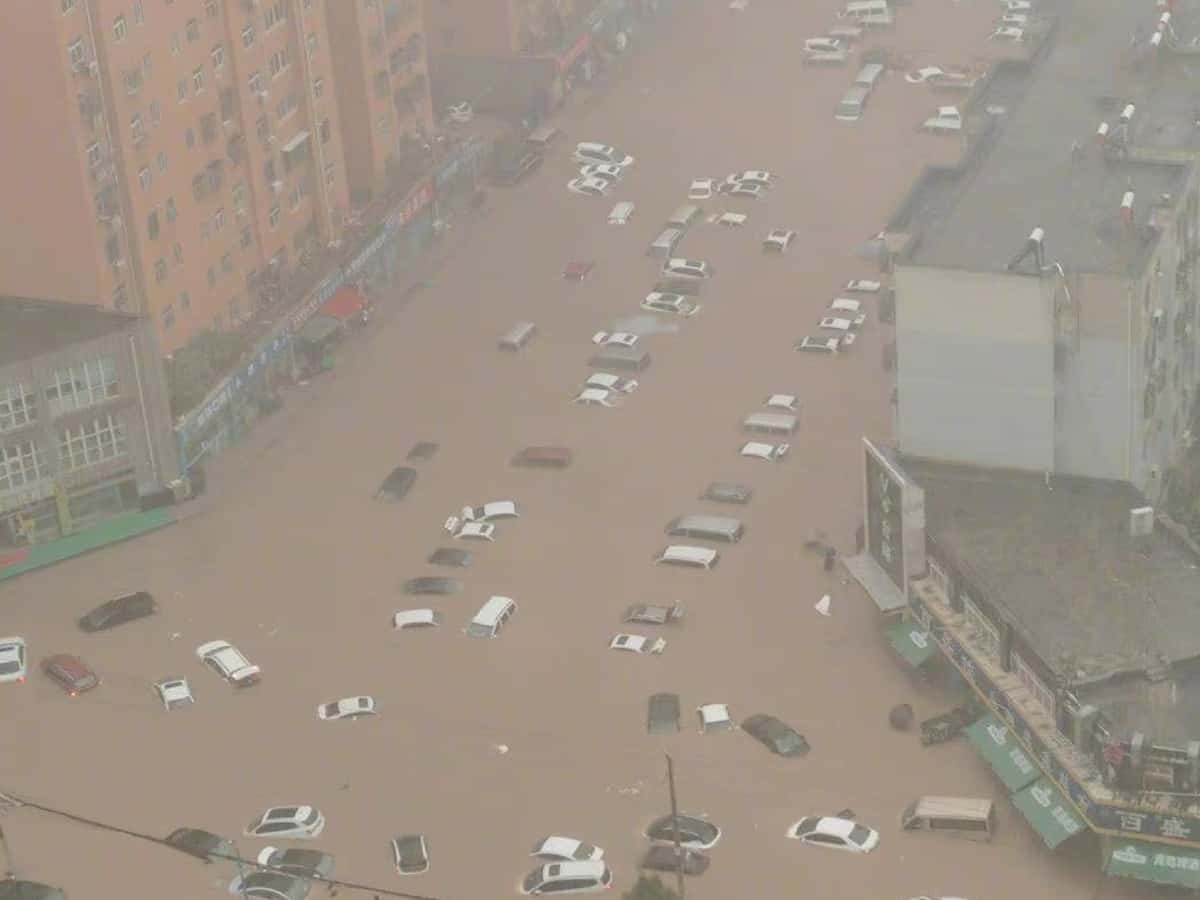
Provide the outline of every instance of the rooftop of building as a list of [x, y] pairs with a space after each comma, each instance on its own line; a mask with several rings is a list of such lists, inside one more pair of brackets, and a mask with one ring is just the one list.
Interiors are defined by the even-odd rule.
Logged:
[[1196, 597], [1200, 595], [1200, 562], [1185, 545], [1158, 527], [1150, 536], [1135, 539], [1130, 532], [1130, 510], [1147, 505], [1141, 495], [1129, 484], [1039, 475], [947, 465], [907, 459], [901, 465], [925, 490], [926, 531], [943, 554], [996, 606], [1038, 656], [1068, 684], [1081, 684], [1125, 673], [1144, 673], [1200, 657], [1200, 629], [1196, 625]]
[[138, 316], [106, 309], [93, 305], [6, 296], [0, 295], [0, 365], [26, 361], [80, 343], [125, 330], [137, 321]]
[[[1130, 3], [1117, 0], [1058, 0], [1056, 25], [1047, 31], [1047, 49], [1030, 64], [999, 64], [977, 107], [979, 114], [995, 118], [995, 125], [951, 187], [941, 183], [924, 209], [915, 209], [907, 229], [920, 234], [908, 261], [920, 265], [1003, 272], [1035, 227], [1043, 228], [1046, 259], [1075, 271], [1120, 274], [1141, 272], [1156, 242], [1155, 205], [1165, 195], [1178, 196], [1188, 176], [1187, 164], [1106, 158], [1096, 138], [1097, 127], [1106, 120], [1113, 135], [1119, 131], [1119, 115], [1128, 102], [1137, 108], [1127, 138], [1163, 149], [1183, 150], [1200, 145], [1193, 122], [1194, 93], [1186, 81], [1190, 63], [1165, 51], [1152, 51], [1147, 42], [1159, 15], [1152, 3]], [[1128, 190], [1135, 194], [1133, 228], [1122, 222], [1121, 202]]]

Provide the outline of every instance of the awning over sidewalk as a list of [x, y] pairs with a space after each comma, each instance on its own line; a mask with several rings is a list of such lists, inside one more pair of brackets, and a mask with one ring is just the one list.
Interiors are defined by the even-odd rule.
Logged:
[[322, 312], [327, 315], [339, 320], [348, 320], [359, 314], [366, 304], [365, 298], [356, 288], [350, 285], [345, 285], [337, 290], [325, 303], [322, 308]]
[[1058, 788], [1048, 779], [1044, 777], [1012, 795], [1013, 802], [1039, 834], [1050, 849], [1054, 849], [1062, 842], [1084, 830], [1085, 825]]
[[987, 715], [966, 728], [968, 738], [992, 768], [1010, 792], [1017, 792], [1039, 778], [1040, 771], [1016, 741], [1007, 727], [1003, 725], [993, 716]]
[[901, 621], [890, 626], [887, 630], [889, 641], [898, 654], [914, 668], [920, 667], [934, 655], [937, 646], [931, 636], [916, 623]]
[[1193, 851], [1173, 846], [1159, 845], [1130, 840], [1124, 840], [1115, 845], [1103, 869], [1110, 875], [1193, 889], [1200, 889], [1200, 851]]
[[905, 608], [907, 604], [904, 594], [899, 590], [871, 555], [865, 552], [852, 556], [843, 556], [841, 559], [847, 570], [864, 589], [883, 613], [894, 613]]

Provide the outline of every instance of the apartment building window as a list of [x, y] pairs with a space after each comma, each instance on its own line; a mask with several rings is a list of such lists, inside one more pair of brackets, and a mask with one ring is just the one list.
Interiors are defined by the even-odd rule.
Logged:
[[23, 383], [18, 383], [0, 388], [0, 432], [7, 431], [23, 426], [33, 421], [36, 415], [36, 397], [33, 391]]
[[73, 10], [76, 4], [76, 0], [60, 0], [60, 11], [65, 14]]
[[315, 99], [319, 99], [322, 97], [324, 88], [324, 79], [320, 77], [313, 80], [313, 95]]
[[218, 232], [222, 230], [225, 224], [225, 212], [223, 208], [219, 208], [214, 214], [213, 219], [213, 229]]
[[999, 659], [1000, 643], [1000, 632], [968, 596], [964, 594], [961, 596], [968, 628], [973, 634], [976, 643], [985, 654], [993, 659]]
[[232, 88], [223, 88], [220, 92], [220, 115], [223, 122], [232, 122], [235, 110], [234, 111], [235, 96]]
[[195, 93], [199, 94], [204, 90], [205, 84], [205, 75], [203, 67], [196, 67], [192, 74], [192, 82]]
[[188, 42], [193, 42], [199, 39], [199, 24], [195, 18], [187, 20], [185, 28]]
[[331, 138], [331, 127], [328, 118], [321, 120], [319, 128], [320, 139], [322, 144], [327, 144]]
[[145, 138], [145, 132], [143, 122], [140, 114], [134, 114], [130, 121], [132, 138], [135, 145], [143, 142]]
[[122, 42], [127, 36], [128, 32], [126, 20], [123, 16], [118, 16], [115, 20], [113, 26], [113, 33], [115, 42]]
[[386, 115], [380, 115], [377, 120], [377, 130], [381, 133], [385, 133], [390, 130], [391, 122], [390, 116]]
[[241, 301], [239, 297], [235, 296], [229, 301], [228, 306], [229, 314], [231, 322], [238, 322], [242, 319]]
[[327, 185], [332, 186], [335, 180], [335, 165], [332, 163], [328, 163], [325, 168], [325, 181]]
[[0, 491], [9, 491], [37, 481], [41, 478], [41, 462], [36, 444], [31, 440], [9, 445], [0, 446]]
[[176, 220], [177, 214], [176, 205], [173, 196], [167, 198], [165, 206], [166, 219], [168, 223], [172, 223]]
[[276, 167], [273, 159], [267, 159], [264, 164], [264, 177], [268, 184], [272, 183], [276, 181]]
[[78, 69], [86, 64], [86, 52], [82, 39], [77, 38], [68, 45], [68, 55], [73, 68]]
[[248, 25], [243, 28], [241, 35], [244, 48], [249, 48], [253, 46], [255, 42], [255, 30], [253, 25]]
[[1055, 714], [1055, 706], [1054, 693], [1025, 661], [1020, 654], [1014, 652], [1012, 656], [1013, 670], [1022, 684], [1030, 693], [1033, 698], [1053, 721]]
[[249, 227], [245, 227], [241, 229], [240, 236], [240, 245], [242, 249], [250, 249], [252, 242], [252, 235]]
[[215, 18], [218, 14], [218, 7], [217, 0], [204, 0], [204, 7], [207, 18]]
[[120, 241], [116, 234], [110, 234], [106, 239], [105, 244], [106, 258], [109, 264], [115, 267], [122, 262]]
[[187, 101], [188, 97], [188, 88], [186, 79], [182, 79], [177, 82], [177, 102], [182, 103]]
[[261, 73], [256, 70], [248, 77], [248, 84], [252, 93], [256, 95], [262, 95], [264, 92]]
[[265, 30], [269, 31], [277, 25], [283, 22], [287, 17], [287, 12], [286, 3], [280, 0], [267, 8], [264, 18], [264, 22]]
[[81, 362], [56, 370], [50, 383], [44, 391], [51, 416], [57, 416], [66, 412], [83, 409], [117, 396], [118, 388], [115, 361], [111, 358], [103, 357]]
[[209, 240], [211, 232], [210, 222], [206, 219], [200, 223], [200, 228], [199, 230], [201, 239], [205, 241]]
[[188, 149], [193, 148], [196, 140], [194, 130], [190, 127], [185, 130], [185, 144]]
[[269, 70], [272, 77], [276, 77], [283, 73], [288, 68], [289, 64], [288, 54], [286, 48], [281, 48], [269, 56]]
[[226, 253], [222, 255], [221, 264], [222, 271], [226, 273], [231, 273], [233, 270], [233, 261], [231, 253]]
[[142, 74], [140, 69], [134, 69], [123, 72], [123, 78], [124, 84], [127, 95], [132, 96], [137, 94], [141, 89], [143, 82]]
[[303, 9], [306, 13], [312, 9], [313, 4], [313, 0], [304, 0], [303, 5]]
[[121, 422], [110, 414], [72, 427], [63, 428], [60, 433], [59, 448], [60, 460], [65, 471], [72, 471], [123, 456], [127, 451], [127, 441]]
[[163, 311], [161, 315], [161, 319], [163, 328], [168, 331], [172, 329], [175, 323], [175, 313], [172, 305], [168, 305]]
[[135, 24], [140, 25], [144, 24], [145, 20], [144, 7], [143, 0], [134, 0], [132, 10], [132, 14]]
[[128, 299], [127, 288], [122, 282], [114, 288], [112, 296], [112, 303], [115, 309], [120, 310], [124, 310], [128, 305]]
[[217, 122], [215, 113], [205, 113], [200, 120], [200, 127], [201, 137], [204, 142], [208, 143], [216, 139], [217, 135]]
[[152, 51], [147, 51], [143, 56], [141, 65], [142, 65], [143, 74], [147, 76], [150, 72], [152, 67]]
[[302, 195], [299, 184], [292, 187], [289, 196], [289, 209], [294, 212], [300, 205], [302, 199]]
[[264, 144], [268, 143], [270, 135], [270, 130], [269, 119], [264, 115], [257, 117], [255, 125], [256, 135], [259, 141]]
[[156, 163], [159, 173], [166, 173], [168, 166], [168, 158], [165, 151], [158, 151], [156, 158]]
[[153, 177], [150, 168], [147, 166], [139, 169], [138, 176], [139, 184], [144, 191], [149, 189], [152, 183]]
[[317, 47], [318, 39], [316, 33], [310, 33], [307, 37], [306, 42], [307, 52], [310, 58], [313, 55]]
[[184, 259], [184, 255], [182, 245], [177, 242], [173, 244], [172, 251], [173, 258], [176, 265], [182, 265]]
[[190, 293], [186, 290], [179, 293], [179, 304], [182, 310], [189, 310], [191, 305]]
[[270, 209], [268, 218], [270, 226], [273, 229], [278, 226], [280, 218], [280, 207], [276, 205]]
[[181, 50], [181, 40], [178, 32], [172, 32], [170, 39], [170, 51], [172, 55], [177, 55]]
[[100, 165], [102, 160], [102, 152], [99, 142], [92, 142], [86, 149], [86, 156], [89, 168], [94, 169]]
[[231, 198], [234, 209], [239, 213], [243, 211], [245, 206], [245, 188], [242, 182], [235, 183], [231, 190]]
[[214, 268], [210, 266], [207, 270], [207, 282], [210, 289], [215, 288], [217, 279], [216, 273]]
[[151, 240], [155, 240], [159, 237], [160, 229], [157, 210], [149, 214], [147, 218], [147, 229], [148, 235]]
[[214, 71], [219, 73], [223, 69], [224, 63], [224, 50], [223, 45], [219, 44], [212, 48], [210, 52], [211, 59]]
[[154, 262], [154, 273], [156, 283], [160, 283], [166, 280], [168, 273], [166, 260], [160, 257]]
[[151, 123], [154, 126], [160, 125], [161, 119], [161, 109], [158, 101], [152, 101], [149, 105], [149, 115]]

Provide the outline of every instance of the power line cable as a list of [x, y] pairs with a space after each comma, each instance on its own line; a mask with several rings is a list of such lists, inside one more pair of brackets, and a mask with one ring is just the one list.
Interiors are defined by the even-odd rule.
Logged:
[[[82, 825], [144, 841], [185, 853], [195, 858], [196, 854], [183, 849], [159, 837], [97, 820], [86, 816], [49, 806], [8, 793], [0, 793], [0, 812], [7, 806], [18, 808], [25, 807], [63, 818]], [[206, 856], [250, 866], [254, 868], [278, 872], [296, 877], [305, 877], [309, 880], [334, 887], [373, 893], [377, 897], [384, 896], [402, 898], [406, 900], [441, 900], [433, 897], [403, 892], [376, 886], [326, 877], [315, 877], [299, 876], [288, 870], [246, 859], [234, 854], [229, 854], [213, 851]]]

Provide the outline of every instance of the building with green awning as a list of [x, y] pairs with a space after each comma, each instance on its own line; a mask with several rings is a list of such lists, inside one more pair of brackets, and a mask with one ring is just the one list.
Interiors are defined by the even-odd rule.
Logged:
[[936, 650], [936, 644], [930, 635], [917, 623], [901, 621], [890, 626], [886, 632], [891, 645], [901, 658], [916, 669], [932, 658]]
[[993, 716], [987, 715], [966, 728], [968, 738], [994, 771], [1010, 792], [1016, 792], [1037, 780], [1041, 773], [1012, 735], [1007, 727], [1003, 725]]
[[1157, 845], [1131, 840], [1124, 840], [1115, 844], [1105, 864], [1105, 871], [1110, 875], [1200, 890], [1200, 850], [1189, 850], [1172, 846]]
[[1085, 824], [1058, 788], [1047, 778], [1043, 777], [1012, 795], [1014, 804], [1039, 834], [1050, 849], [1054, 849], [1064, 841], [1085, 829]]

